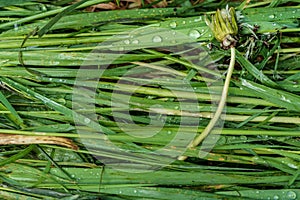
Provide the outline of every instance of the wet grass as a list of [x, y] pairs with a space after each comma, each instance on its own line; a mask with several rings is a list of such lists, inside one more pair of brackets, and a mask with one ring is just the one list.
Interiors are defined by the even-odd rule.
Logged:
[[[238, 2], [201, 1], [193, 6], [190, 2], [176, 1], [164, 8], [149, 8], [149, 3], [142, 4], [140, 9], [104, 10], [97, 8], [92, 13], [87, 9], [92, 5], [109, 2], [96, 0], [72, 4], [67, 1], [11, 1], [0, 4], [0, 39], [0, 79], [1, 83], [0, 98], [0, 181], [0, 197], [5, 199], [206, 199], [297, 199], [300, 195], [299, 161], [300, 135], [299, 30], [300, 6], [296, 1], [253, 1], [249, 4]], [[229, 62], [230, 52], [221, 49], [204, 20], [205, 16], [225, 7], [227, 3], [239, 12], [239, 41], [236, 47], [236, 62], [228, 92], [226, 111], [202, 146], [186, 149], [187, 145], [204, 130], [216, 110]], [[176, 159], [182, 154], [188, 157], [184, 162]]]

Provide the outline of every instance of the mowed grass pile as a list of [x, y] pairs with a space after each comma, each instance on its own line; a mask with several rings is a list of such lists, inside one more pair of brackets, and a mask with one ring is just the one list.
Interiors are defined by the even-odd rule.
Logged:
[[[189, 1], [175, 1], [167, 4], [162, 8], [153, 8], [158, 2], [148, 3], [142, 2], [139, 9], [103, 10], [104, 0], [90, 0], [75, 4], [70, 0], [45, 1], [11, 0], [0, 2], [0, 68], [1, 89], [0, 94], [0, 144], [0, 193], [1, 199], [202, 199], [300, 199], [300, 140], [300, 82], [299, 28], [300, 8], [298, 1], [264, 1], [238, 2], [200, 1], [194, 4]], [[187, 144], [185, 137], [189, 140], [204, 129], [215, 111], [229, 60], [229, 52], [219, 48], [204, 20], [205, 16], [214, 13], [217, 8], [224, 8], [227, 3], [238, 10], [240, 27], [236, 56], [237, 61], [230, 86], [225, 115], [217, 128], [212, 131], [210, 138], [212, 150], [200, 158], [198, 153], [206, 151], [201, 146], [183, 151], [188, 158], [184, 161], [157, 152], [165, 147], [167, 152], [181, 152]], [[92, 76], [84, 86], [77, 78], [86, 63], [96, 66], [107, 65], [99, 81]], [[178, 146], [169, 145], [177, 135], [181, 135]], [[90, 63], [100, 52], [101, 62]], [[142, 171], [150, 165], [154, 170], [150, 172]], [[125, 6], [125, 2], [116, 2], [115, 5]], [[115, 145], [108, 145], [107, 138]], [[98, 45], [98, 52], [93, 51]]]

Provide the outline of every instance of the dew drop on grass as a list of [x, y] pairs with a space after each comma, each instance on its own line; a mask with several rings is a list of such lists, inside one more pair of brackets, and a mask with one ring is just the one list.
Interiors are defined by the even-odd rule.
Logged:
[[286, 164], [291, 168], [296, 169], [297, 169], [299, 168], [295, 165], [291, 163]]
[[124, 51], [126, 49], [122, 46], [117, 49], [120, 51]]
[[248, 141], [247, 140], [247, 136], [242, 135], [241, 137], [240, 135], [240, 139], [244, 142]]
[[172, 22], [170, 22], [169, 26], [172, 28], [176, 28], [177, 27], [177, 23], [174, 21]]
[[200, 31], [198, 31], [194, 29], [189, 32], [189, 36], [194, 39], [196, 39], [200, 37], [202, 35], [198, 32]]
[[137, 190], [134, 190], [134, 193], [137, 193]]
[[58, 129], [58, 126], [56, 125], [52, 125], [51, 128], [56, 129]]
[[273, 14], [268, 16], [270, 17], [268, 18], [274, 19], [275, 17], [275, 15]]
[[202, 21], [202, 16], [199, 16], [199, 18], [194, 19], [194, 22], [197, 22]]
[[154, 36], [152, 39], [153, 42], [157, 43], [162, 42], [162, 40], [161, 36]]
[[18, 24], [14, 24], [14, 30], [17, 31], [18, 29]]
[[278, 24], [274, 23], [271, 25], [275, 26]]
[[132, 41], [132, 44], [139, 44], [139, 40], [136, 39]]
[[125, 45], [126, 43], [127, 45], [130, 44], [130, 41], [128, 39], [123, 41]]
[[167, 133], [168, 135], [172, 134], [172, 131], [168, 130]]
[[297, 198], [297, 194], [293, 191], [288, 191], [287, 193], [287, 197], [289, 200], [293, 200]]
[[84, 121], [84, 123], [88, 124], [89, 122], [90, 124], [90, 119], [89, 118], [85, 118]]
[[278, 200], [279, 198], [279, 196], [278, 195], [274, 195], [273, 200]]

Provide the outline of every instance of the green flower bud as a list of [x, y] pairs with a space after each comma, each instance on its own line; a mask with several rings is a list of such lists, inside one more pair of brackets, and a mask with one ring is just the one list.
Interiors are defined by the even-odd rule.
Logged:
[[221, 46], [226, 49], [227, 49], [232, 46], [235, 46], [237, 41], [234, 36], [236, 36], [238, 32], [238, 27], [236, 19], [236, 14], [234, 9], [232, 6], [229, 10], [227, 6], [226, 9], [219, 10], [219, 8], [214, 15], [211, 16], [211, 21], [209, 21], [206, 17], [205, 20], [207, 25], [209, 26], [213, 33], [216, 39], [221, 42]]

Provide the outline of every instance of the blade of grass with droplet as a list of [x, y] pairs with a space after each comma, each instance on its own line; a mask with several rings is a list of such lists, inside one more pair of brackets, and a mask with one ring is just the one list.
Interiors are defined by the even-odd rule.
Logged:
[[[52, 28], [52, 30], [63, 29], [67, 28], [72, 29], [79, 29], [88, 26], [94, 26], [101, 23], [105, 22], [114, 21], [121, 21], [125, 18], [126, 19], [133, 19], [138, 20], [151, 18], [149, 19], [157, 19], [163, 17], [172, 16], [177, 15], [173, 8], [158, 8], [154, 10], [152, 9], [140, 9], [138, 16], [136, 10], [128, 10], [106, 11], [102, 12], [82, 13], [77, 14], [73, 15], [69, 15], [61, 18]], [[45, 20], [41, 22], [34, 23], [27, 25], [18, 27], [18, 31], [9, 30], [1, 34], [1, 36], [7, 36], [27, 34], [35, 28], [38, 27], [42, 27], [49, 22]], [[28, 19], [21, 20], [10, 22], [0, 25], [0, 29], [14, 25], [16, 23], [22, 23], [25, 21], [31, 21], [32, 19], [28, 20]], [[41, 16], [34, 16], [41, 18], [61, 12], [65, 8], [61, 8], [53, 11], [49, 11], [49, 13], [41, 14]], [[87, 1], [91, 5], [95, 4], [96, 0], [92, 1]], [[183, 9], [178, 8], [177, 11], [178, 12]]]
[[243, 10], [243, 14], [245, 15], [245, 19], [244, 20], [248, 22], [267, 21], [271, 21], [276, 22], [276, 20], [281, 20], [296, 19], [300, 17], [300, 6], [298, 5], [299, 6], [285, 7], [267, 8], [265, 7], [261, 8], [257, 8], [247, 9]]
[[248, 190], [228, 191], [221, 191], [216, 193], [218, 194], [222, 194], [236, 196], [232, 198], [234, 198], [237, 197], [255, 199], [288, 199], [292, 200], [298, 198], [296, 197], [300, 196], [300, 190], [298, 189], [275, 189], [277, 190], [271, 189], [248, 189]]
[[64, 16], [71, 12], [84, 3], [88, 1], [89, 0], [81, 0], [67, 7], [62, 11], [60, 12], [54, 17], [44, 26], [39, 30], [38, 29], [37, 34], [40, 38], [41, 37], [50, 30], [52, 26], [59, 20]]
[[[33, 51], [32, 51], [23, 51], [22, 56], [23, 61], [24, 65], [45, 66], [79, 66], [83, 65], [85, 61], [91, 64], [96, 64], [100, 61], [97, 59], [86, 61], [93, 55], [92, 53], [68, 52]], [[118, 64], [127, 63], [131, 61], [139, 61], [158, 58], [159, 57], [154, 55], [136, 54], [130, 54], [132, 55], [126, 54], [119, 57], [114, 54], [109, 54], [103, 53], [101, 61], [103, 65], [108, 64]], [[11, 52], [7, 51], [5, 55], [3, 54], [0, 55], [0, 59], [8, 59], [5, 65], [16, 65], [20, 64], [18, 57], [18, 52]], [[117, 58], [115, 60], [111, 60], [111, 56]]]
[[245, 79], [240, 78], [241, 82], [236, 82], [234, 83], [240, 87], [243, 87], [244, 89], [256, 94], [259, 97], [275, 104], [279, 107], [283, 107], [289, 109], [287, 110], [296, 111], [300, 112], [300, 97], [294, 94], [284, 91], [278, 89], [274, 89]]
[[115, 195], [120, 195], [125, 196], [128, 198], [144, 198], [155, 199], [160, 200], [158, 199], [171, 200], [179, 200], [183, 199], [190, 200], [197, 198], [200, 198], [204, 200], [219, 200], [225, 198], [226, 198], [226, 196], [213, 194], [208, 193], [194, 190], [184, 189], [174, 188], [152, 187], [126, 187], [122, 188], [112, 188], [102, 189], [101, 191], [106, 194]]
[[[14, 25], [15, 24], [20, 24], [32, 21], [39, 19], [40, 19], [57, 14], [61, 12], [66, 8], [64, 7], [62, 7], [55, 10], [51, 10], [46, 12], [34, 15], [32, 15], [28, 17], [13, 21], [1, 24], [0, 27], [0, 29], [6, 28]], [[105, 0], [92, 0], [88, 2], [87, 2], [80, 6], [78, 7], [82, 8], [90, 6], [98, 3], [105, 2]], [[38, 27], [42, 27], [40, 26], [35, 26], [34, 28]]]
[[[31, 96], [35, 98], [36, 98], [42, 102], [48, 107], [57, 111], [68, 117], [73, 117], [76, 122], [81, 123], [85, 121], [86, 117], [74, 112], [74, 111], [44, 96], [18, 83], [13, 81], [8, 78], [1, 77], [1, 80], [10, 87], [11, 87], [17, 90], [17, 91], [20, 90], [23, 94]], [[99, 124], [95, 122], [90, 120], [90, 123], [89, 123], [85, 125], [89, 126], [95, 130], [101, 131], [108, 134], [113, 134], [114, 132], [107, 128], [102, 126]]]

